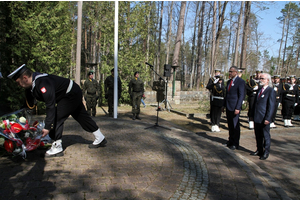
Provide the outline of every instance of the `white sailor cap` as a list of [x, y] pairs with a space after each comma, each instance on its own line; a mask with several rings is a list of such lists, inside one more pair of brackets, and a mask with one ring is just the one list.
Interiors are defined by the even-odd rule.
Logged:
[[22, 65], [18, 68], [12, 72], [12, 73], [7, 76], [8, 78], [16, 80], [27, 70], [27, 68], [25, 64]]

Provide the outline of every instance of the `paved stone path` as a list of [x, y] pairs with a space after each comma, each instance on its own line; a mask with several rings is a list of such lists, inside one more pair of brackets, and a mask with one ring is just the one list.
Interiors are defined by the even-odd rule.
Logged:
[[[142, 121], [129, 119], [130, 114], [120, 115], [118, 119], [109, 118], [101, 114], [94, 118], [108, 140], [107, 147], [90, 150], [87, 145], [93, 141], [93, 135], [86, 132], [71, 118], [66, 121], [63, 139], [64, 157], [46, 158], [42, 156], [45, 150], [38, 150], [29, 152], [26, 159], [14, 158], [8, 156], [0, 157], [0, 195], [1, 199], [93, 199], [141, 199], [182, 199], [229, 200], [240, 199], [244, 200], [263, 199], [299, 199], [300, 189], [299, 131], [298, 127], [286, 129], [282, 127], [272, 130], [272, 143], [270, 156], [265, 162], [248, 154], [255, 149], [254, 131], [243, 129], [241, 137], [241, 146], [239, 150], [233, 151], [222, 145], [229, 136], [225, 126], [220, 133], [212, 133], [206, 130], [199, 132], [192, 132], [160, 118], [159, 126], [153, 126], [155, 122], [155, 111], [151, 109], [141, 115]], [[200, 117], [191, 119], [190, 123], [195, 124], [206, 119]]]

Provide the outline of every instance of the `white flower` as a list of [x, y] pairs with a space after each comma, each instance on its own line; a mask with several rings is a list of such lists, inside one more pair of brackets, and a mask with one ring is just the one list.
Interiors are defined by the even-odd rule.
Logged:
[[26, 118], [22, 116], [22, 117], [19, 118], [20, 123], [21, 123], [25, 124], [26, 122]]

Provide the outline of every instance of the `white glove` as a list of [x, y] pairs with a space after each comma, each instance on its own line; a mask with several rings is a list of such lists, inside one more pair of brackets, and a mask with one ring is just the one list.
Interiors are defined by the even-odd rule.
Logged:
[[274, 89], [274, 91], [277, 91], [278, 90], [276, 86]]
[[296, 103], [294, 104], [295, 108], [298, 104]]
[[245, 104], [245, 101], [243, 100], [242, 104]]
[[219, 79], [218, 77], [216, 80], [215, 78], [214, 84], [218, 83]]
[[258, 90], [258, 86], [256, 86], [252, 89], [254, 90]]
[[281, 104], [280, 102], [278, 105], [278, 108]]
[[289, 90], [293, 90], [293, 86], [292, 85], [289, 89]]

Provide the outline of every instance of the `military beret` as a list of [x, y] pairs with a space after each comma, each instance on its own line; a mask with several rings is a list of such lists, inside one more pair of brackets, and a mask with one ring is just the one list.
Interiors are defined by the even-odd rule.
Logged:
[[93, 73], [95, 72], [91, 71], [88, 73], [88, 76], [91, 75], [95, 74]]
[[134, 74], [135, 77], [136, 74], [140, 74], [139, 73], [137, 70]]

